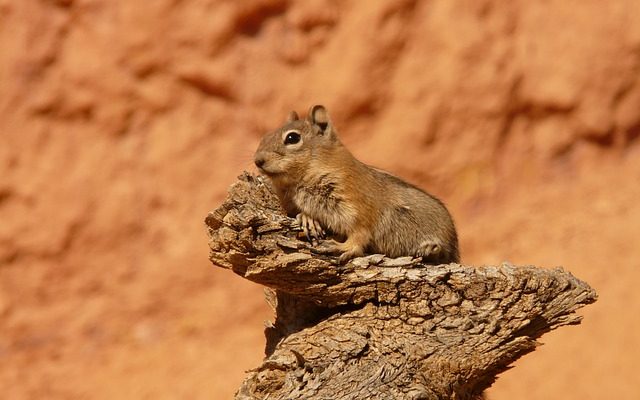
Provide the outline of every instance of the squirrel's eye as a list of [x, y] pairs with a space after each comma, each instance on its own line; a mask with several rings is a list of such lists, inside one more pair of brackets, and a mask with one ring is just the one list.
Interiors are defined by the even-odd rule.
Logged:
[[288, 133], [284, 141], [285, 146], [286, 145], [295, 144], [299, 142], [301, 138], [300, 134], [294, 131]]

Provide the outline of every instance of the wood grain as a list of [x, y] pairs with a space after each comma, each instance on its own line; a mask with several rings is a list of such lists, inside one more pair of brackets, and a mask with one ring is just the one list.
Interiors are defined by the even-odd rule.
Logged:
[[455, 264], [432, 266], [410, 257], [391, 259], [378, 254], [357, 258], [345, 265], [338, 265], [336, 258], [315, 254], [311, 245], [301, 239], [295, 220], [285, 215], [267, 181], [245, 172], [231, 188], [225, 202], [205, 218], [209, 236], [210, 258], [214, 265], [231, 270], [241, 276], [267, 287], [267, 299], [275, 311], [275, 321], [266, 327], [267, 344], [264, 362], [249, 373], [236, 395], [237, 399], [470, 399], [478, 396], [495, 381], [496, 376], [521, 356], [534, 350], [541, 335], [560, 326], [579, 323], [582, 319], [574, 311], [598, 298], [591, 287], [560, 268], [550, 269], [506, 264], [478, 267]]

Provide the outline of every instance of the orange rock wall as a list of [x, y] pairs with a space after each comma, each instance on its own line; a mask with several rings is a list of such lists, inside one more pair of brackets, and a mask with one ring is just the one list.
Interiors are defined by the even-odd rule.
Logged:
[[279, 125], [292, 107], [302, 112], [316, 102], [327, 105], [344, 141], [359, 159], [401, 175], [446, 200], [460, 230], [463, 262], [480, 264], [508, 261], [553, 267], [560, 264], [595, 286], [601, 300], [584, 310], [585, 323], [544, 336], [547, 345], [518, 362], [514, 370], [504, 373], [488, 394], [490, 399], [640, 399], [636, 367], [640, 351], [640, 298], [635, 285], [640, 269], [640, 1], [555, 0], [546, 2], [473, 0], [392, 1], [180, 0], [0, 0], [0, 390], [4, 399], [118, 398], [191, 399], [230, 398], [246, 370], [258, 364], [263, 346], [262, 321], [271, 317], [258, 287], [210, 266], [202, 218], [222, 201], [227, 187], [242, 170], [251, 168], [252, 154], [262, 133]]

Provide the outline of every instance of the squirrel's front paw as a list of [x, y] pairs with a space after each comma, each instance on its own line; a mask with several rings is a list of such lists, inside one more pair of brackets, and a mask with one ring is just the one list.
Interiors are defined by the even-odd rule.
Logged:
[[295, 218], [306, 237], [308, 241], [315, 245], [317, 244], [319, 239], [323, 239], [325, 236], [325, 232], [322, 228], [320, 224], [315, 220], [303, 213], [299, 213]]

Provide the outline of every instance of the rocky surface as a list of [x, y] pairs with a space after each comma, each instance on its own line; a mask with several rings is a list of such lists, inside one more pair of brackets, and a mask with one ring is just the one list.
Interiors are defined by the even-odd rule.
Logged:
[[489, 399], [602, 398], [634, 399], [640, 396], [636, 381], [640, 300], [634, 283], [639, 275], [640, 192], [640, 3], [634, 0], [594, 1], [411, 1], [161, 0], [150, 2], [91, 0], [0, 0], [0, 386], [7, 398], [230, 398], [247, 369], [259, 363], [264, 341], [260, 326], [270, 316], [259, 288], [209, 266], [203, 217], [220, 203], [230, 182], [250, 164], [260, 134], [280, 123], [292, 107], [301, 112], [314, 103], [326, 103], [346, 144], [364, 161], [392, 171], [445, 199], [459, 227], [463, 262], [470, 264], [510, 262], [564, 267], [592, 284], [601, 296], [599, 302], [586, 310], [582, 327], [552, 333], [544, 338], [547, 346], [517, 362], [519, 367], [502, 375], [489, 392]]

